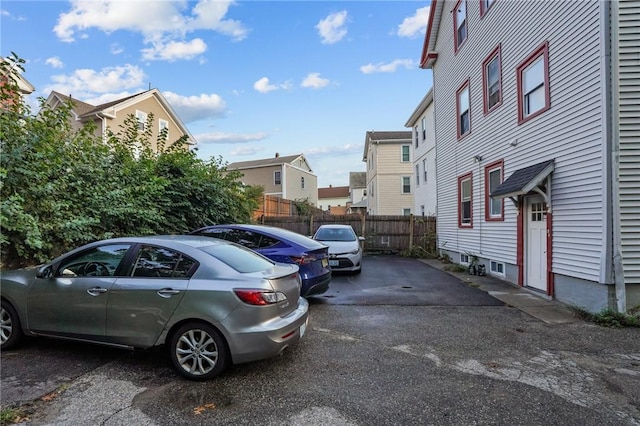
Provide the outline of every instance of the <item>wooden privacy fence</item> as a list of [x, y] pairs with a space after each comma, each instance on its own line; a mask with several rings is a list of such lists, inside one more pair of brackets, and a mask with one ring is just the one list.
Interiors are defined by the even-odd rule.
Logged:
[[378, 251], [387, 252], [398, 252], [408, 250], [414, 250], [419, 247], [429, 254], [436, 254], [436, 218], [431, 216], [424, 217], [420, 216], [372, 216], [354, 214], [350, 215], [323, 215], [276, 217], [261, 217], [260, 223], [290, 230], [308, 236], [312, 236], [321, 224], [344, 224], [351, 225], [357, 235], [365, 237], [364, 246], [365, 251], [372, 252]]

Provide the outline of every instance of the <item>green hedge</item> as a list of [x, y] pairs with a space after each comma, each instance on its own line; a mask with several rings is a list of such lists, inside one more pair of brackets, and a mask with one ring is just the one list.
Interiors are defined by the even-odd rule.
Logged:
[[[44, 262], [81, 244], [110, 237], [138, 235], [183, 233], [198, 227], [214, 223], [249, 222], [253, 210], [257, 207], [257, 188], [244, 188], [236, 171], [227, 172], [221, 158], [199, 159], [186, 137], [169, 143], [164, 132], [157, 140], [158, 152], [151, 151], [150, 133], [139, 133], [136, 117], [129, 116], [121, 129], [109, 133], [105, 139], [94, 135], [95, 128], [88, 126], [78, 131], [70, 128], [70, 105], [52, 110], [45, 107], [45, 99], [40, 98], [40, 112], [35, 116], [16, 94], [18, 89], [11, 83], [0, 88], [0, 100], [3, 106], [0, 116], [0, 238], [1, 260], [4, 267], [15, 267]], [[7, 67], [22, 68], [23, 61], [14, 56], [2, 65], [2, 75], [11, 75]], [[153, 129], [153, 115], [149, 114], [146, 129]]]

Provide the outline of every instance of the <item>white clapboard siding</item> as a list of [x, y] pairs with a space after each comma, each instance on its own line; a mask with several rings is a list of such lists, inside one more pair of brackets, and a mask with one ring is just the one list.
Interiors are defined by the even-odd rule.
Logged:
[[[600, 9], [605, 3], [592, 1], [497, 1], [482, 19], [479, 15], [479, 2], [467, 0], [468, 39], [456, 55], [453, 51], [453, 21], [450, 12], [455, 6], [455, 2], [445, 3], [435, 49], [439, 56], [434, 65], [434, 97], [436, 128], [438, 186], [438, 235], [440, 247], [481, 254], [485, 257], [516, 264], [516, 211], [511, 201], [504, 200], [505, 218], [504, 222], [484, 222], [484, 165], [503, 159], [505, 179], [518, 169], [553, 158], [556, 164], [552, 187], [554, 225], [553, 272], [598, 282], [604, 230], [603, 155], [602, 98], [603, 83], [598, 62], [603, 55], [600, 49]], [[521, 125], [517, 125], [517, 102], [516, 67], [544, 42], [549, 42], [549, 65], [551, 108], [541, 115]], [[503, 104], [485, 117], [483, 111], [482, 88], [482, 62], [499, 43], [501, 47]], [[473, 172], [473, 229], [459, 229], [457, 222], [457, 176]], [[470, 82], [471, 112], [471, 134], [459, 141], [456, 137], [456, 91], [468, 78]], [[474, 155], [483, 156], [481, 167], [472, 161]], [[580, 222], [580, 232], [571, 224]], [[590, 211], [588, 216], [582, 211], [586, 208]]]
[[619, 97], [620, 105], [619, 124], [620, 163], [619, 167], [621, 240], [624, 275], [625, 284], [640, 284], [640, 55], [640, 1], [619, 1], [618, 6], [618, 15], [612, 18], [619, 19], [619, 45], [618, 49]]

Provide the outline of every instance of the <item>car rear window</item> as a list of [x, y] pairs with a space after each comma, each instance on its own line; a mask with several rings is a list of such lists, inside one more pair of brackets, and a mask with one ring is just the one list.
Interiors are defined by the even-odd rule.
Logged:
[[211, 246], [203, 247], [202, 250], [226, 264], [240, 273], [248, 273], [261, 271], [273, 267], [274, 263], [262, 256], [246, 248], [230, 244], [223, 244]]

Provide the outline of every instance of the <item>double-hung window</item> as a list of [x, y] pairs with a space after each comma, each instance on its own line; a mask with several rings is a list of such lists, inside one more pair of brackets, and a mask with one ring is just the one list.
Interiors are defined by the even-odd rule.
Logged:
[[457, 114], [457, 132], [458, 140], [470, 133], [470, 106], [469, 83], [469, 79], [457, 90], [457, 100], [456, 104]]
[[501, 47], [499, 44], [483, 62], [483, 97], [484, 113], [487, 114], [499, 106], [502, 102], [501, 77]]
[[304, 189], [305, 187], [305, 181], [304, 177], [301, 177], [301, 189]]
[[503, 161], [501, 160], [490, 164], [485, 167], [485, 220], [490, 221], [500, 221], [504, 220], [504, 206], [503, 199], [492, 198], [490, 195], [503, 181]]
[[426, 139], [426, 117], [422, 117], [421, 124], [422, 132], [422, 136], [423, 140]]
[[411, 192], [411, 180], [410, 176], [403, 176], [402, 179], [402, 194], [410, 194]]
[[423, 181], [426, 185], [427, 181], [427, 160], [425, 159], [424, 158], [422, 162], [423, 164], [423, 173], [424, 173], [423, 177]]
[[472, 206], [472, 174], [471, 173], [458, 177], [458, 223], [459, 227], [473, 227]]
[[279, 185], [282, 183], [281, 180], [281, 171], [274, 171], [274, 185]]
[[147, 114], [141, 111], [136, 110], [135, 116], [138, 122], [137, 124], [138, 126], [138, 130], [142, 132], [144, 132], [146, 127], [147, 115]]
[[[159, 119], [159, 135], [164, 137], [165, 140], [169, 138], [169, 124], [167, 120]], [[163, 136], [163, 132], [165, 132], [164, 134]]]
[[404, 162], [409, 162], [410, 160], [410, 145], [402, 145], [401, 154], [401, 161]]
[[454, 35], [454, 48], [456, 53], [460, 48], [462, 44], [466, 41], [467, 37], [467, 21], [466, 0], [459, 0], [455, 7], [453, 15], [455, 32]]
[[418, 148], [419, 144], [419, 138], [418, 129], [418, 125], [414, 126], [414, 131], [415, 147]]
[[419, 164], [416, 164], [415, 167], [416, 185], [417, 186], [421, 185], [420, 184], [420, 169]]
[[545, 42], [517, 67], [516, 71], [517, 75], [518, 103], [518, 122], [520, 124], [542, 113], [550, 108], [549, 75], [548, 46], [548, 42]]
[[491, 6], [494, 4], [495, 0], [480, 0], [480, 16], [483, 17]]

